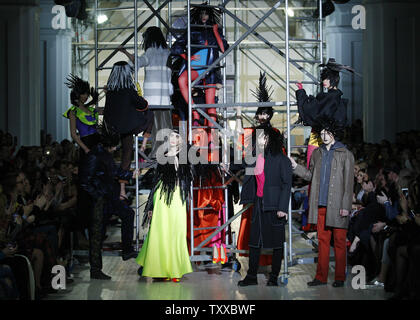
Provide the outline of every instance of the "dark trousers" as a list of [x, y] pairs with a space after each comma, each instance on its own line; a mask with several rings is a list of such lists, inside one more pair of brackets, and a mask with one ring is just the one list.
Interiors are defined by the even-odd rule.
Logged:
[[[249, 268], [247, 273], [247, 277], [256, 278], [259, 265], [259, 260], [260, 256], [261, 248], [249, 247]], [[282, 248], [273, 249], [272, 265], [272, 269], [270, 275], [270, 279], [277, 279], [279, 275], [281, 268], [282, 260], [284, 252]]]
[[134, 224], [134, 217], [135, 213], [125, 202], [118, 199], [113, 199], [108, 202], [107, 207], [109, 211], [107, 214], [107, 217], [110, 218], [112, 214], [118, 216], [121, 220], [121, 226], [122, 248], [123, 254], [131, 252], [133, 249]]
[[101, 197], [94, 201], [94, 206], [90, 220], [88, 231], [89, 231], [89, 255], [90, 269], [91, 273], [98, 272], [102, 270], [102, 246], [104, 218], [104, 204], [105, 200]]

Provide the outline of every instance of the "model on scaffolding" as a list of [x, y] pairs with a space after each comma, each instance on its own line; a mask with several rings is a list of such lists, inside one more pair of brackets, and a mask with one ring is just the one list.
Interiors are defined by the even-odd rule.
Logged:
[[[171, 104], [171, 96], [173, 93], [173, 87], [171, 82], [170, 53], [165, 39], [160, 28], [153, 26], [146, 29], [143, 35], [142, 49], [146, 52], [137, 59], [137, 68], [145, 67], [145, 74], [143, 87], [144, 89], [144, 98], [148, 101], [149, 105], [160, 105], [167, 106]], [[161, 129], [172, 129], [172, 114], [171, 110], [154, 110], [154, 125], [151, 134], [151, 138], [153, 142], [153, 146], [148, 158], [155, 158], [156, 152], [158, 148], [162, 143], [156, 139], [157, 132]], [[134, 55], [129, 53], [122, 48], [119, 50], [129, 57], [130, 61], [134, 64]]]
[[[326, 64], [321, 64], [320, 67], [324, 67], [321, 73], [321, 82], [322, 88], [328, 90], [327, 92], [322, 91], [315, 98], [312, 95], [308, 96], [301, 83], [296, 84], [299, 88], [296, 92], [296, 97], [298, 106], [299, 118], [299, 122], [301, 122], [307, 126], [313, 126], [315, 119], [319, 116], [324, 115], [334, 119], [339, 125], [344, 126], [346, 125], [347, 117], [347, 100], [341, 98], [343, 94], [342, 91], [337, 88], [340, 80], [340, 76], [339, 73], [344, 70], [347, 70], [353, 73], [355, 71], [350, 67], [336, 63], [335, 58], [330, 58]], [[322, 140], [312, 131], [309, 140], [307, 152], [307, 168], [309, 163], [312, 152], [322, 144]]]
[[[193, 81], [205, 72], [208, 66], [218, 59], [219, 55], [219, 51], [223, 53], [229, 46], [223, 35], [221, 28], [219, 27], [220, 21], [220, 10], [210, 6], [206, 2], [202, 4], [194, 6], [191, 10], [191, 44], [194, 45], [209, 46], [203, 48], [191, 47], [191, 81]], [[189, 99], [188, 84], [188, 78], [187, 47], [188, 43], [187, 38], [187, 33], [184, 34], [178, 38], [171, 49], [173, 54], [180, 55], [184, 60], [180, 70], [178, 82], [182, 94], [187, 104]], [[202, 82], [206, 86], [205, 91], [205, 98], [206, 104], [215, 104], [216, 91], [217, 83], [221, 81], [217, 79], [217, 70], [215, 68], [207, 74]], [[216, 108], [207, 108], [208, 115], [216, 122], [217, 118]], [[197, 111], [193, 109], [193, 126], [198, 126], [200, 117]], [[214, 141], [218, 138], [213, 130], [210, 135], [209, 142], [210, 147], [215, 146]], [[210, 152], [210, 161], [218, 161], [218, 152]], [[207, 121], [207, 126], [215, 127], [210, 121]]]
[[176, 131], [172, 131], [169, 137], [169, 145], [166, 155], [168, 163], [162, 164], [158, 163], [155, 174], [154, 186], [149, 196], [147, 204], [145, 208], [145, 212], [151, 220], [149, 230], [147, 236], [140, 252], [136, 260], [140, 266], [139, 273], [143, 276], [157, 278], [178, 282], [184, 276], [182, 275], [193, 272], [189, 256], [187, 242], [187, 221], [186, 217], [187, 209], [187, 204], [190, 192], [190, 188], [193, 178], [193, 171], [191, 165], [187, 164], [181, 164], [179, 158], [183, 151], [187, 146], [180, 136]]
[[[131, 164], [133, 149], [133, 135], [138, 134], [143, 132], [143, 142], [140, 150], [144, 151], [147, 141], [152, 129], [153, 123], [153, 112], [148, 109], [148, 102], [138, 94], [133, 78], [134, 68], [124, 61], [119, 61], [114, 64], [107, 83], [106, 90], [106, 101], [104, 111], [104, 120], [109, 128], [119, 133], [121, 138], [122, 148], [121, 167], [125, 170], [129, 170]], [[127, 200], [125, 189], [125, 185], [128, 181], [120, 181], [120, 200]]]
[[321, 137], [323, 144], [312, 153], [309, 169], [297, 164], [293, 158], [291, 158], [294, 173], [308, 181], [311, 181], [312, 187], [309, 200], [309, 223], [317, 225], [319, 248], [317, 271], [313, 281], [308, 282], [308, 286], [327, 285], [330, 255], [330, 246], [331, 236], [334, 236], [335, 270], [335, 280], [332, 287], [340, 287], [344, 285], [346, 269], [346, 238], [350, 212], [352, 207], [354, 176], [354, 156], [339, 140], [342, 135], [343, 128], [335, 119], [321, 116], [315, 120], [313, 129], [316, 134]]

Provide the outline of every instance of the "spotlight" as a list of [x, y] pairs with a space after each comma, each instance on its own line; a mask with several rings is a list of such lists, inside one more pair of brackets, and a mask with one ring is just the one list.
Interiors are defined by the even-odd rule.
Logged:
[[101, 24], [107, 21], [108, 19], [108, 17], [106, 15], [102, 14], [101, 14], [97, 16], [97, 20], [98, 24]]
[[294, 13], [293, 9], [289, 8], [288, 7], [287, 13], [289, 17], [294, 17]]

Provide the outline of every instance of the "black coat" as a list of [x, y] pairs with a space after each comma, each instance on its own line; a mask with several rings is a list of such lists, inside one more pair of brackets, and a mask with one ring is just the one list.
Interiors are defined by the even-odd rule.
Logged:
[[311, 95], [307, 96], [305, 89], [296, 90], [296, 96], [299, 115], [302, 120], [304, 125], [313, 126], [314, 121], [318, 116], [325, 115], [330, 118], [334, 118], [337, 122], [344, 126], [346, 125], [347, 119], [347, 111], [346, 111], [348, 100], [340, 97], [344, 94], [338, 89], [332, 89], [325, 93], [324, 92], [320, 93], [315, 97]]
[[[292, 167], [289, 159], [281, 153], [273, 156], [269, 153], [265, 156], [264, 170], [265, 178], [262, 201], [259, 203], [256, 195], [257, 185], [255, 175], [251, 174], [246, 174], [243, 181], [240, 204], [255, 203], [252, 215], [249, 245], [251, 247], [276, 248], [282, 248], [285, 237], [284, 232], [285, 218], [278, 218], [277, 211], [288, 212], [289, 201], [291, 193], [292, 181]], [[253, 172], [254, 165], [245, 166]], [[233, 169], [235, 169], [235, 165], [232, 165]]]
[[100, 143], [88, 153], [85, 165], [80, 168], [80, 187], [95, 199], [102, 197], [109, 199], [119, 198], [119, 185], [116, 179], [130, 180], [132, 177], [132, 172], [124, 170], [114, 162], [112, 154], [106, 151]]
[[149, 103], [142, 97], [140, 97], [134, 89], [121, 89], [117, 91], [108, 91], [106, 95], [106, 101], [104, 111], [104, 119], [108, 125], [112, 126], [118, 133], [123, 134], [131, 133], [135, 134], [144, 131], [149, 127], [153, 120], [153, 112], [147, 109]]

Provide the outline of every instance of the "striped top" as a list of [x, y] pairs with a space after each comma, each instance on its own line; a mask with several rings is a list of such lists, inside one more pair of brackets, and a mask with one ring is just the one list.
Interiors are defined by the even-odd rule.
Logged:
[[137, 68], [145, 67], [145, 78], [143, 86], [144, 90], [144, 98], [148, 101], [149, 105], [170, 105], [171, 103], [170, 97], [173, 93], [173, 87], [171, 83], [171, 69], [167, 67], [167, 60], [170, 54], [168, 49], [152, 47], [147, 49], [143, 55], [137, 58]]

